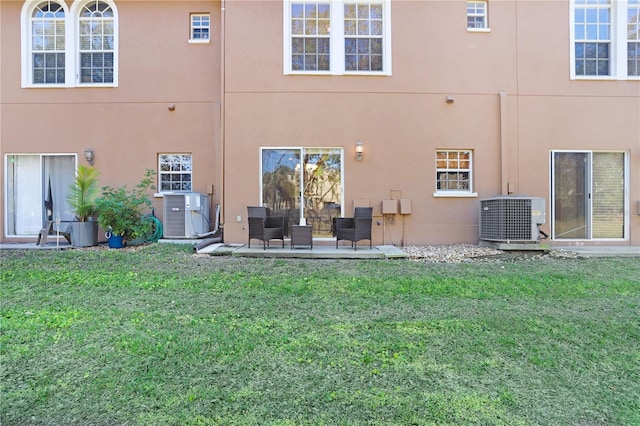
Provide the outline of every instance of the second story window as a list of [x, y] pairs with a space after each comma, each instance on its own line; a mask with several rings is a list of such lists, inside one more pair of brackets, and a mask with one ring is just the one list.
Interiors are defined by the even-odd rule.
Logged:
[[571, 31], [572, 45], [571, 56], [572, 62], [571, 77], [577, 79], [637, 79], [640, 75], [640, 22], [640, 0], [615, 1], [607, 0], [571, 0]]
[[114, 83], [114, 56], [115, 44], [114, 15], [110, 6], [104, 2], [96, 1], [91, 1], [81, 9], [79, 21], [79, 43], [80, 65], [80, 83]]
[[291, 3], [291, 67], [293, 71], [329, 71], [330, 67], [330, 3], [312, 2], [314, 3]]
[[484, 30], [488, 29], [487, 6], [487, 1], [467, 1], [467, 29], [471, 31], [476, 30]]
[[210, 27], [211, 27], [209, 14], [190, 14], [190, 37], [189, 41], [196, 43], [208, 43], [210, 39]]
[[32, 84], [65, 84], [65, 62], [66, 50], [65, 35], [65, 12], [60, 4], [50, 1], [45, 1], [34, 8], [31, 20], [31, 34]]
[[22, 6], [21, 19], [22, 30], [21, 49], [21, 67], [22, 87], [55, 88], [85, 86], [117, 87], [118, 64], [118, 23], [116, 6], [114, 0], [77, 0], [73, 2], [65, 2], [61, 0], [26, 0]]
[[284, 63], [285, 74], [300, 73], [327, 74], [337, 75], [350, 74], [391, 75], [391, 61], [390, 0], [351, 1], [347, 0], [320, 1], [306, 0], [285, 0], [284, 5], [284, 50], [285, 54]]
[[640, 76], [640, 0], [628, 0], [627, 13], [627, 72], [628, 76]]

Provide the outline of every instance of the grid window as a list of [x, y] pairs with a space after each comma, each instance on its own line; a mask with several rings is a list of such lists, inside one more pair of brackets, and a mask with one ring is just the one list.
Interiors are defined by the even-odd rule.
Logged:
[[59, 3], [47, 1], [40, 4], [34, 9], [31, 20], [32, 78], [32, 84], [65, 84], [65, 11]]
[[487, 1], [467, 1], [467, 29], [488, 29], [487, 20]]
[[609, 0], [570, 0], [571, 14], [571, 57], [572, 61], [571, 70], [571, 78], [600, 79], [630, 79], [637, 80], [640, 76], [640, 0], [613, 1]]
[[184, 191], [192, 191], [192, 158], [191, 154], [161, 154], [159, 157], [159, 178], [160, 182], [159, 187], [161, 192]]
[[330, 4], [326, 2], [314, 2], [310, 3], [291, 3], [291, 65], [293, 70], [298, 71], [328, 71], [330, 67]]
[[436, 191], [461, 191], [468, 192], [472, 191], [471, 184], [472, 151], [468, 150], [438, 150], [436, 153]]
[[103, 2], [97, 1], [91, 1], [84, 6], [80, 12], [79, 25], [80, 79], [80, 83], [114, 83], [114, 51], [115, 45], [114, 22], [114, 16], [111, 6]]
[[391, 75], [390, 46], [390, 12], [391, 0], [300, 0], [284, 1], [284, 31], [285, 73], [318, 73], [338, 75], [350, 73], [366, 73]]
[[627, 76], [640, 76], [640, 0], [628, 0], [627, 15]]
[[191, 14], [191, 23], [190, 40], [195, 41], [209, 41], [210, 37], [210, 26], [211, 26], [209, 14]]
[[344, 5], [345, 62], [345, 71], [382, 71], [383, 67], [383, 9], [382, 4], [358, 3]]
[[22, 37], [21, 42], [21, 87], [68, 87], [92, 85], [117, 86], [117, 70], [118, 28], [117, 9], [113, 0], [76, 0], [72, 2], [57, 0], [25, 0], [21, 12]]
[[611, 20], [611, 6], [609, 0], [577, 0], [575, 11], [575, 74], [579, 76], [592, 75], [597, 76], [610, 75]]

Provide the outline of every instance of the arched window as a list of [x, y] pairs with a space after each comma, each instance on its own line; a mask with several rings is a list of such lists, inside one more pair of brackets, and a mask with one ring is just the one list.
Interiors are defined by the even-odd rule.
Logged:
[[65, 78], [66, 50], [65, 27], [65, 12], [62, 6], [54, 1], [45, 1], [38, 4], [33, 10], [31, 17], [30, 46], [31, 54], [31, 84], [65, 84]]
[[68, 9], [65, 2], [58, 0], [26, 0], [22, 8], [21, 19], [21, 41], [22, 87], [68, 87], [93, 85], [98, 86], [117, 86], [118, 64], [118, 15], [114, 0], [75, 0]]
[[100, 1], [90, 1], [81, 8], [79, 15], [79, 49], [80, 75], [79, 84], [94, 83], [114, 83], [115, 25], [114, 13], [110, 4]]

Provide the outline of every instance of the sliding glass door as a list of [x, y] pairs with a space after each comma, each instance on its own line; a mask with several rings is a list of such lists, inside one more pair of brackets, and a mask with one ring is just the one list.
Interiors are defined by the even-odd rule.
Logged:
[[552, 196], [553, 238], [557, 240], [568, 239], [621, 239], [626, 238], [625, 206], [626, 200], [626, 160], [624, 152], [571, 152], [557, 151], [552, 153]]
[[331, 236], [332, 218], [342, 216], [342, 148], [262, 148], [261, 204], [268, 207], [276, 214], [287, 216], [289, 224], [298, 224], [301, 217], [305, 219], [307, 224], [313, 226], [313, 232], [316, 237]]
[[58, 218], [62, 221], [72, 220], [74, 216], [66, 200], [67, 191], [75, 176], [75, 155], [50, 155], [26, 154], [24, 155], [7, 155], [5, 160], [6, 180], [6, 232], [8, 236], [33, 236], [38, 234], [44, 223], [49, 217], [53, 220]]

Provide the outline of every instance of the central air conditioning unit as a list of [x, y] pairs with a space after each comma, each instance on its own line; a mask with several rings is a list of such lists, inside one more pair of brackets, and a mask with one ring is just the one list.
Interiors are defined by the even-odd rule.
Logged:
[[210, 207], [209, 197], [198, 193], [176, 193], [174, 194], [163, 194], [163, 238], [192, 238], [209, 231], [210, 221], [209, 217]]
[[496, 197], [480, 200], [480, 240], [493, 242], [514, 243], [530, 243], [539, 241], [541, 233], [539, 226], [545, 223], [545, 200], [541, 198], [520, 196], [500, 196]]

